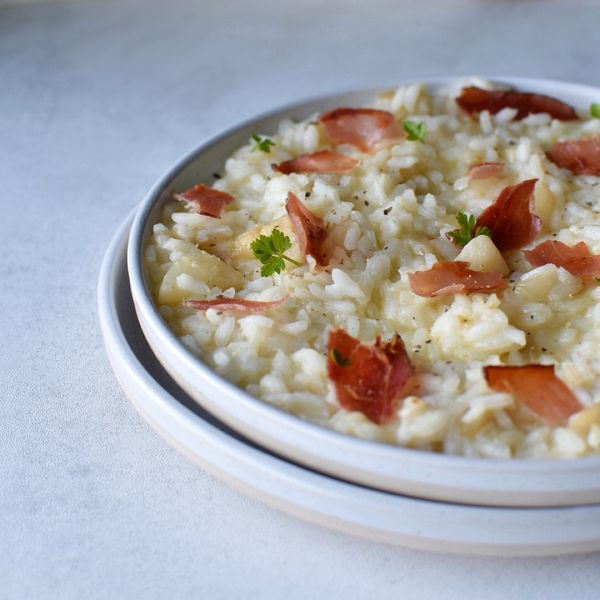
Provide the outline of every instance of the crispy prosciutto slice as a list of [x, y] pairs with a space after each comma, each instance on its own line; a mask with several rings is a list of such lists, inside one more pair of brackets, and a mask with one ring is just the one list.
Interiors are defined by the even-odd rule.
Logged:
[[560, 426], [565, 425], [569, 417], [583, 408], [571, 390], [555, 374], [553, 365], [544, 365], [533, 364], [522, 366], [513, 367], [503, 366], [490, 366], [484, 367], [484, 375], [489, 386], [496, 391], [509, 393], [515, 396], [518, 401], [534, 413], [546, 424], [552, 426]]
[[336, 145], [351, 144], [359, 148], [362, 152], [369, 153], [402, 140], [404, 136], [403, 130], [392, 114], [383, 110], [369, 109], [338, 108], [323, 114], [320, 120], [330, 141]]
[[409, 378], [413, 373], [413, 368], [407, 355], [401, 338], [397, 334], [390, 342], [383, 344], [379, 336], [373, 345], [363, 344], [340, 329], [330, 331], [328, 341], [328, 376], [334, 385], [339, 403], [345, 409], [351, 411], [360, 411], [373, 422], [380, 425], [388, 421], [392, 418], [402, 394], [403, 389]]
[[593, 136], [587, 138], [556, 143], [546, 154], [547, 158], [556, 165], [561, 168], [565, 168], [577, 175], [591, 175], [600, 177], [600, 136]]
[[190, 189], [175, 195], [175, 198], [186, 203], [198, 213], [213, 217], [219, 217], [224, 207], [234, 201], [234, 197], [229, 194], [214, 189], [201, 184], [199, 184]]
[[498, 177], [502, 176], [505, 171], [505, 167], [504, 163], [496, 162], [486, 162], [474, 165], [468, 170], [468, 177], [472, 180], [477, 180]]
[[506, 187], [500, 193], [494, 204], [487, 208], [477, 220], [475, 230], [479, 227], [486, 227], [490, 230], [492, 239], [497, 248], [502, 252], [519, 249], [533, 241], [539, 233], [542, 225], [540, 218], [532, 213], [531, 208], [534, 190], [537, 179], [530, 179], [513, 186]]
[[528, 262], [535, 267], [538, 267], [550, 263], [567, 270], [573, 275], [580, 277], [600, 277], [600, 255], [595, 255], [590, 252], [585, 242], [580, 242], [571, 247], [561, 242], [548, 240], [540, 244], [531, 250], [524, 251], [524, 255]]
[[295, 194], [289, 191], [286, 202], [286, 210], [289, 216], [299, 241], [299, 244], [303, 254], [312, 256], [319, 265], [324, 266], [326, 262], [323, 249], [323, 244], [327, 236], [326, 226], [323, 220], [315, 215], [299, 200]]
[[548, 96], [537, 94], [512, 91], [490, 91], [473, 86], [462, 88], [461, 95], [455, 99], [460, 108], [470, 115], [487, 110], [493, 115], [505, 108], [512, 108], [518, 110], [515, 120], [520, 120], [533, 113], [547, 113], [553, 118], [564, 121], [575, 120], [578, 116], [572, 107], [554, 98]]
[[305, 154], [273, 166], [273, 169], [283, 174], [298, 173], [339, 174], [350, 173], [359, 163], [359, 161], [339, 153], [325, 150], [309, 154]]
[[456, 261], [454, 262], [438, 262], [429, 270], [412, 273], [408, 275], [410, 288], [412, 292], [419, 296], [430, 297], [453, 293], [465, 294], [472, 293], [491, 293], [505, 288], [506, 284], [499, 272], [482, 272], [470, 270], [467, 262]]
[[289, 294], [282, 298], [274, 301], [254, 301], [241, 298], [230, 298], [220, 297], [210, 300], [186, 300], [182, 303], [184, 307], [191, 308], [201, 311], [205, 311], [212, 308], [218, 311], [251, 312], [261, 312], [271, 308], [277, 307], [287, 300]]

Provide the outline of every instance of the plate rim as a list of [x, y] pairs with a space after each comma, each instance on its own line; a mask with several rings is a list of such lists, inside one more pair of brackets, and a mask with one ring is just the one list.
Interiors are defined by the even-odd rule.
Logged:
[[[117, 230], [104, 256], [98, 282], [98, 312], [103, 338], [114, 375], [136, 410], [163, 439], [200, 467], [244, 493], [296, 517], [333, 530], [374, 541], [441, 553], [493, 556], [548, 556], [600, 551], [600, 504], [592, 505], [542, 508], [506, 508], [464, 505], [398, 495], [339, 480], [304, 468], [272, 454], [267, 450], [248, 445], [206, 421], [183, 405], [163, 388], [142, 365], [128, 342], [119, 320], [116, 297], [119, 268], [124, 269], [126, 240], [132, 219], [131, 214]], [[207, 459], [206, 448], [221, 454], [222, 464], [216, 464]], [[504, 538], [495, 540], [486, 527], [495, 522], [495, 532]], [[383, 527], [382, 520], [388, 519], [394, 528]], [[465, 527], [471, 528], [468, 533], [457, 534]]]

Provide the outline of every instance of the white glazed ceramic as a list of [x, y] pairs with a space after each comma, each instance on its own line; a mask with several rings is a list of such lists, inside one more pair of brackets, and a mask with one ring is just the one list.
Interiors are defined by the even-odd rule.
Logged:
[[[183, 158], [159, 180], [142, 203], [133, 223], [128, 250], [128, 263], [131, 287], [137, 314], [148, 343], [162, 364], [179, 385], [204, 408], [233, 429], [266, 448], [300, 463], [342, 479], [381, 489], [425, 498], [466, 503], [505, 506], [551, 506], [600, 503], [600, 457], [590, 457], [574, 460], [509, 460], [475, 459], [440, 455], [390, 446], [352, 438], [320, 427], [288, 414], [253, 397], [218, 376], [183, 346], [165, 324], [153, 303], [144, 280], [141, 258], [143, 244], [164, 203], [177, 191], [186, 189], [199, 182], [212, 183], [212, 173], [221, 169], [226, 158], [255, 132], [265, 133], [274, 132], [279, 121], [285, 117], [300, 119], [337, 106], [360, 106], [372, 100], [375, 95], [388, 87], [327, 97], [286, 108], [240, 125], [204, 143]], [[491, 79], [529, 91], [549, 94], [584, 109], [600, 98], [600, 90], [591, 87], [543, 80], [504, 78]], [[428, 86], [433, 89], [453, 81], [448, 78], [429, 80]]]
[[600, 505], [553, 508], [496, 508], [460, 505], [406, 497], [379, 491], [331, 478], [283, 460], [252, 444], [225, 427], [188, 397], [163, 370], [145, 341], [135, 315], [125, 264], [125, 250], [130, 218], [115, 237], [104, 259], [99, 282], [99, 314], [106, 347], [114, 373], [135, 407], [157, 432], [178, 450], [207, 471], [251, 495], [290, 514], [333, 529], [378, 541], [434, 551], [502, 556], [526, 556], [574, 553], [600, 549]]

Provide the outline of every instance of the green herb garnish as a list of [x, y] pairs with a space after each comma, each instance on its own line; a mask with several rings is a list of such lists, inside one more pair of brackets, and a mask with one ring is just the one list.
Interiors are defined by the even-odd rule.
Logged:
[[251, 137], [255, 144], [251, 151], [258, 151], [258, 150], [266, 153], [270, 153], [272, 146], [277, 145], [270, 138], [266, 137], [261, 137], [253, 133]]
[[596, 277], [598, 278], [595, 278], [595, 281], [600, 284], [600, 277]]
[[474, 238], [480, 235], [486, 235], [491, 237], [491, 231], [486, 227], [477, 227], [475, 230], [476, 221], [473, 215], [468, 215], [461, 212], [457, 212], [456, 219], [461, 228], [447, 232], [447, 236], [453, 240], [456, 245], [463, 247]]
[[590, 106], [590, 112], [591, 116], [595, 118], [600, 119], [600, 103], [592, 103]]
[[404, 131], [407, 133], [407, 139], [410, 141], [419, 141], [424, 142], [425, 132], [426, 132], [427, 124], [424, 122], [417, 123], [412, 121], [405, 121], [403, 124]]
[[278, 228], [274, 228], [269, 236], [261, 235], [251, 243], [250, 247], [254, 255], [263, 265], [261, 271], [261, 276], [269, 276], [273, 274], [282, 272], [285, 268], [285, 260], [296, 266], [303, 266], [301, 263], [283, 254], [292, 247], [291, 239], [281, 232]]
[[352, 362], [348, 359], [344, 358], [341, 354], [336, 348], [332, 348], [329, 355], [331, 361], [337, 365], [343, 367], [348, 367]]

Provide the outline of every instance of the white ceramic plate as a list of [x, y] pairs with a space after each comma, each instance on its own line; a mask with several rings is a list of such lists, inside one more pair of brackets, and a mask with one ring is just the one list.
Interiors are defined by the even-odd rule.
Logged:
[[[249, 395], [218, 376], [183, 346], [162, 320], [147, 290], [141, 266], [141, 250], [152, 225], [157, 221], [161, 207], [172, 198], [173, 192], [186, 189], [199, 182], [213, 182], [212, 173], [221, 169], [226, 158], [256, 131], [265, 132], [275, 131], [278, 122], [285, 117], [300, 119], [337, 106], [360, 106], [370, 101], [385, 88], [329, 97], [286, 108], [240, 125], [204, 143], [183, 158], [159, 180], [144, 200], [133, 222], [128, 252], [130, 281], [137, 314], [149, 344], [164, 367], [185, 391], [203, 407], [229, 426], [261, 445], [295, 461], [346, 480], [361, 483], [380, 489], [440, 500], [479, 504], [514, 506], [538, 506], [569, 505], [600, 502], [600, 457], [589, 457], [576, 460], [506, 460], [476, 459], [439, 455], [355, 439], [320, 427], [288, 414]], [[505, 78], [492, 79], [525, 90], [553, 95], [578, 107], [586, 107], [600, 98], [600, 90], [585, 86], [541, 80]], [[428, 83], [432, 89], [449, 83], [452, 79], [437, 79]]]
[[222, 425], [183, 392], [161, 367], [145, 341], [135, 315], [125, 264], [125, 250], [130, 218], [116, 235], [104, 259], [99, 282], [99, 314], [106, 347], [113, 370], [121, 385], [139, 412], [161, 436], [182, 453], [208, 471], [245, 492], [288, 513], [330, 528], [374, 540], [433, 551], [504, 556], [525, 556], [573, 553], [600, 549], [600, 505], [556, 508], [496, 508], [459, 505], [407, 497], [379, 491], [331, 478], [283, 460], [256, 446]]

